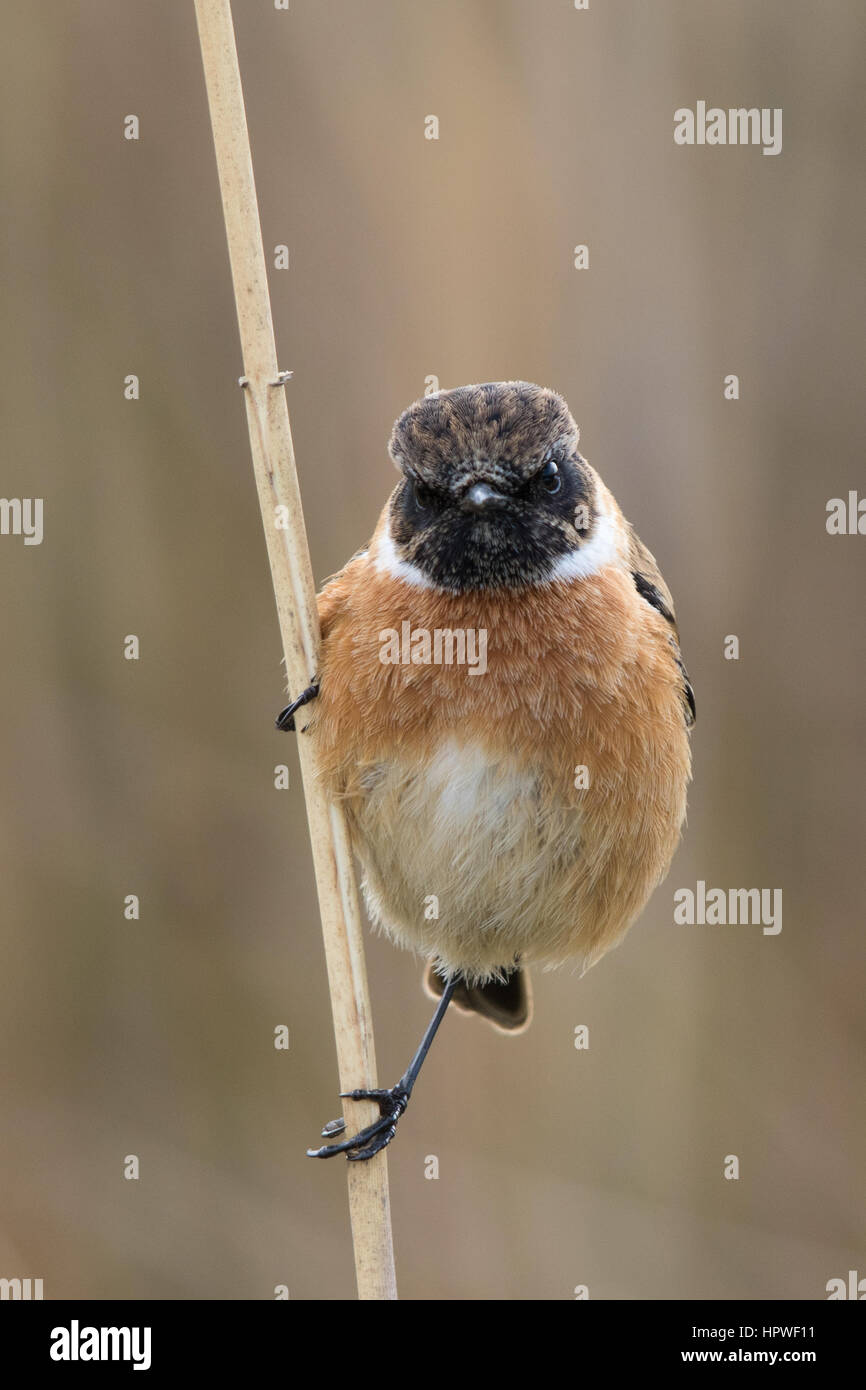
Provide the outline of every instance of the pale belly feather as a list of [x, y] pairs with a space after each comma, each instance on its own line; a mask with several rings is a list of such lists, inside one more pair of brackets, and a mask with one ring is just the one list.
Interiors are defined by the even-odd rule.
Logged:
[[365, 868], [364, 892], [371, 918], [401, 944], [438, 959], [446, 969], [464, 971], [469, 978], [484, 978], [511, 964], [516, 956], [543, 959], [563, 932], [563, 912], [573, 924], [581, 905], [573, 899], [580, 840], [579, 812], [558, 802], [540, 778], [480, 746], [448, 739], [425, 764], [378, 763], [363, 778], [365, 796], [351, 800], [350, 813], [355, 843]]

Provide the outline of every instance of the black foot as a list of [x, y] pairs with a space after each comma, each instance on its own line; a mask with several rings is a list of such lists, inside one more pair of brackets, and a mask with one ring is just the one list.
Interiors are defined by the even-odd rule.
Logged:
[[[388, 1145], [395, 1136], [398, 1122], [408, 1105], [409, 1093], [399, 1083], [389, 1090], [357, 1090], [341, 1095], [354, 1100], [374, 1100], [378, 1105], [381, 1118], [352, 1137], [339, 1143], [308, 1150], [308, 1156], [327, 1158], [345, 1152], [349, 1161], [362, 1161], [370, 1159]], [[345, 1121], [341, 1119], [330, 1122], [321, 1132], [325, 1137], [344, 1132]]]
[[296, 731], [294, 716], [295, 712], [316, 697], [320, 688], [318, 682], [312, 682], [302, 693], [298, 698], [280, 712], [276, 720], [276, 727], [282, 731]]

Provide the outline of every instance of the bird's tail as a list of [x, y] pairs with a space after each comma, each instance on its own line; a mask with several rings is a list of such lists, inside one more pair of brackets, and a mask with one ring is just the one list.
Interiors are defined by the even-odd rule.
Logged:
[[[504, 982], [493, 981], [482, 985], [470, 986], [462, 981], [458, 982], [451, 1002], [463, 1012], [478, 1014], [492, 1024], [497, 1030], [513, 1034], [525, 1030], [531, 1021], [533, 1009], [531, 988], [528, 973], [525, 968], [517, 967], [508, 973]], [[444, 989], [444, 982], [429, 963], [423, 981], [425, 991], [431, 998], [440, 999]]]

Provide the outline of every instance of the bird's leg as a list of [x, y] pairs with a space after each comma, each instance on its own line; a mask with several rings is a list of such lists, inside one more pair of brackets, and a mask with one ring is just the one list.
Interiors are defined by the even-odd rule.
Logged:
[[281, 711], [276, 720], [276, 727], [282, 731], [295, 731], [295, 723], [294, 716], [295, 712], [315, 698], [318, 694], [320, 688], [318, 682], [314, 680], [302, 693], [299, 697]]
[[[390, 1143], [396, 1133], [397, 1123], [407, 1107], [414, 1085], [433, 1040], [450, 1002], [457, 983], [456, 977], [452, 977], [448, 982], [419, 1046], [403, 1076], [390, 1090], [355, 1090], [341, 1096], [355, 1100], [374, 1100], [378, 1105], [381, 1118], [344, 1141], [307, 1151], [308, 1156], [326, 1158], [345, 1152], [349, 1161], [361, 1161], [369, 1159]], [[322, 1131], [323, 1137], [329, 1137], [345, 1131], [345, 1121], [341, 1119], [330, 1122]]]

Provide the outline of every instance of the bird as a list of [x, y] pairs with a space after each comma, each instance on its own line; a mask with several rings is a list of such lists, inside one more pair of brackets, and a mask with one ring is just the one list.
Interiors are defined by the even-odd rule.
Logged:
[[[549, 388], [518, 380], [439, 389], [412, 404], [395, 422], [387, 450], [400, 475], [369, 542], [325, 583], [317, 600], [322, 633], [320, 665], [306, 689], [278, 715], [277, 728], [294, 731], [300, 710], [306, 709], [301, 734], [316, 740], [318, 768], [329, 795], [345, 808], [370, 921], [397, 944], [426, 958], [425, 989], [438, 1003], [422, 1042], [395, 1087], [343, 1094], [377, 1102], [380, 1118], [350, 1137], [309, 1150], [310, 1156], [368, 1161], [393, 1139], [432, 1041], [450, 1003], [513, 1036], [528, 1027], [533, 1007], [528, 970], [572, 963], [582, 974], [622, 939], [668, 870], [684, 824], [696, 699], [681, 653], [673, 599], [654, 559], [579, 446], [579, 430], [564, 398]], [[339, 1118], [321, 1130], [329, 1141], [346, 1132]]]

